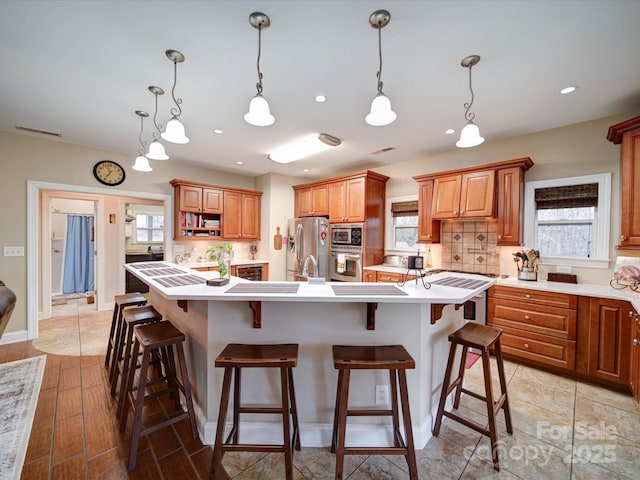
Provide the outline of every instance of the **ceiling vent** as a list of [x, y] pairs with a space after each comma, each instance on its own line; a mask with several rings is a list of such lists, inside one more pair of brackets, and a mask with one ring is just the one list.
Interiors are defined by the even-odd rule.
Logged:
[[58, 137], [62, 137], [62, 133], [51, 132], [38, 129], [34, 129], [32, 128], [15, 125], [16, 129], [29, 132], [46, 135]]
[[396, 147], [386, 147], [370, 153], [373, 155], [377, 155], [383, 153], [387, 153], [385, 152], [391, 151], [396, 149]]

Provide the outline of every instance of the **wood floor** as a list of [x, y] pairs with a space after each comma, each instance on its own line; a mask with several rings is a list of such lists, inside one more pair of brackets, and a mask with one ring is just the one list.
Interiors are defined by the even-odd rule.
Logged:
[[[103, 365], [104, 356], [73, 356], [55, 355], [48, 353], [44, 376], [22, 475], [24, 480], [57, 479], [150, 479], [169, 478], [192, 479], [207, 478], [211, 454], [211, 448], [192, 438], [188, 424], [184, 421], [155, 432], [142, 440], [138, 452], [138, 465], [134, 472], [128, 474], [125, 463], [129, 450], [128, 439], [131, 419], [126, 433], [120, 433], [115, 422], [115, 405], [109, 393]], [[29, 341], [0, 346], [0, 363], [42, 355]], [[144, 415], [150, 418], [165, 415], [162, 402], [152, 400]]]

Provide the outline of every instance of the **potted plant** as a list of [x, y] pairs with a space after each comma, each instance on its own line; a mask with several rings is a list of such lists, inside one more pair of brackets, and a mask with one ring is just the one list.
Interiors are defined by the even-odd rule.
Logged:
[[229, 243], [224, 243], [213, 246], [207, 249], [206, 253], [207, 257], [210, 262], [216, 262], [219, 267], [219, 275], [221, 278], [229, 276], [230, 264], [230, 256], [233, 246]]

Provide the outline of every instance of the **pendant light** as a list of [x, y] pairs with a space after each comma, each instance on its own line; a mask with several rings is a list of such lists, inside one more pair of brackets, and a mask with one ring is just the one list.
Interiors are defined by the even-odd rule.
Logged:
[[149, 149], [146, 155], [147, 159], [158, 160], [168, 160], [169, 157], [166, 153], [163, 145], [159, 141], [162, 126], [158, 124], [156, 120], [158, 108], [158, 96], [164, 94], [164, 90], [162, 88], [155, 86], [149, 86], [148, 89], [155, 97], [155, 109], [153, 119], [154, 125], [157, 131], [153, 133], [153, 142], [149, 145]]
[[141, 126], [140, 129], [139, 140], [141, 148], [139, 150], [139, 156], [135, 160], [134, 165], [131, 167], [135, 170], [145, 172], [149, 172], [153, 170], [150, 166], [148, 159], [144, 155], [145, 147], [145, 143], [142, 139], [143, 127], [144, 118], [146, 118], [150, 115], [147, 112], [139, 110], [134, 111], [140, 118], [140, 122]]
[[263, 88], [262, 81], [263, 76], [260, 70], [261, 42], [261, 30], [270, 26], [270, 20], [268, 16], [260, 12], [252, 12], [248, 20], [252, 26], [258, 30], [258, 50], [257, 63], [258, 81], [256, 85], [257, 93], [250, 102], [249, 111], [244, 116], [245, 121], [250, 124], [256, 126], [267, 126], [272, 125], [275, 121], [274, 116], [270, 114], [268, 102], [262, 95]]
[[476, 55], [472, 55], [464, 58], [461, 62], [461, 66], [469, 69], [469, 89], [471, 93], [471, 101], [464, 104], [465, 110], [465, 118], [467, 122], [460, 135], [460, 139], [456, 142], [456, 146], [462, 148], [466, 148], [479, 145], [484, 142], [484, 138], [480, 136], [479, 128], [477, 126], [473, 121], [475, 117], [475, 113], [469, 111], [474, 101], [474, 93], [472, 88], [471, 73], [472, 67], [480, 61], [480, 56]]
[[383, 84], [381, 79], [382, 65], [381, 36], [381, 30], [390, 22], [390, 13], [386, 10], [377, 10], [370, 15], [369, 22], [372, 27], [378, 30], [379, 64], [379, 69], [377, 73], [378, 82], [377, 83], [377, 94], [371, 104], [370, 112], [365, 118], [366, 123], [373, 126], [384, 126], [392, 123], [397, 118], [397, 114], [391, 109], [391, 103], [388, 97], [382, 92]]
[[174, 102], [176, 106], [170, 110], [172, 118], [167, 124], [165, 131], [160, 135], [163, 139], [169, 142], [179, 144], [185, 144], [189, 142], [189, 138], [185, 135], [185, 129], [183, 125], [178, 119], [181, 114], [181, 107], [182, 99], [175, 96], [175, 89], [177, 81], [177, 63], [182, 63], [185, 59], [184, 55], [175, 50], [166, 50], [165, 53], [168, 59], [174, 63], [174, 83], [171, 91]]

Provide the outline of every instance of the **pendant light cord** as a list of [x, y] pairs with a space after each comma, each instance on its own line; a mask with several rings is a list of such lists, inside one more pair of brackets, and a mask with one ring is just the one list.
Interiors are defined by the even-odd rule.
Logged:
[[257, 90], [259, 94], [262, 94], [263, 89], [262, 82], [263, 76], [260, 70], [261, 47], [261, 34], [262, 26], [260, 25], [258, 26], [259, 38], [258, 46], [257, 65], [258, 81], [256, 85]]
[[158, 141], [160, 137], [160, 133], [163, 126], [162, 124], [158, 124], [156, 119], [158, 110], [158, 93], [154, 93], [155, 99], [155, 109], [153, 118], [154, 126], [156, 127], [157, 131], [153, 133], [153, 136], [154, 140]]
[[173, 100], [175, 101], [176, 107], [171, 108], [170, 112], [174, 118], [172, 119], [177, 119], [181, 114], [181, 108], [180, 106], [182, 102], [182, 98], [176, 98], [175, 93], [175, 89], [177, 82], [177, 61], [174, 61], [174, 81], [173, 86], [171, 91]]
[[381, 94], [382, 92], [383, 83], [381, 79], [382, 67], [382, 60], [381, 41], [381, 37], [382, 23], [379, 19], [378, 24], [378, 37], [379, 43], [378, 41], [379, 51], [379, 69], [377, 73], [378, 83], [378, 87], [377, 85], [378, 90], [378, 94]]
[[139, 151], [140, 155], [143, 156], [146, 148], [146, 142], [144, 142], [142, 138], [143, 130], [143, 124], [144, 118], [141, 114], [140, 118], [141, 124], [139, 136], [139, 140], [141, 147]]
[[472, 88], [472, 84], [471, 75], [472, 66], [470, 64], [469, 69], [469, 89], [471, 94], [471, 98], [470, 102], [464, 104], [465, 110], [466, 108], [465, 115], [465, 119], [469, 122], [473, 121], [475, 117], [475, 113], [469, 111], [474, 101], [474, 93]]

